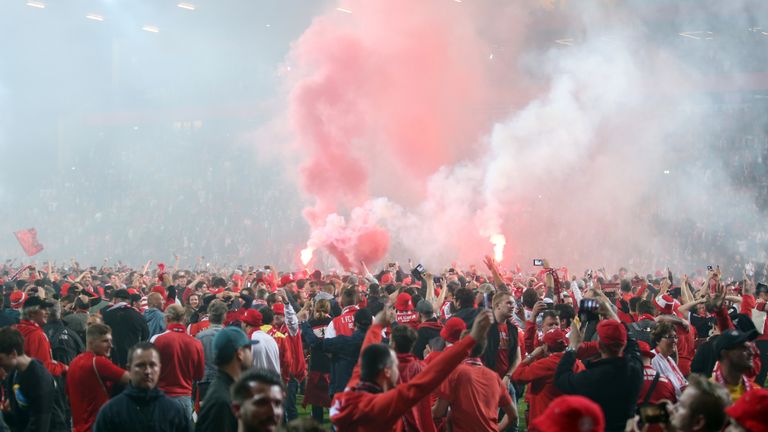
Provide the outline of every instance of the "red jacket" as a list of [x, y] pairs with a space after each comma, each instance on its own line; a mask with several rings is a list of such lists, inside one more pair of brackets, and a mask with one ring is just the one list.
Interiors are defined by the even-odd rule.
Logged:
[[331, 338], [338, 335], [351, 336], [354, 332], [354, 314], [360, 309], [355, 305], [345, 307], [342, 311], [342, 314], [334, 318], [329, 326], [330, 331], [326, 331], [325, 338]]
[[205, 365], [203, 349], [201, 342], [187, 334], [182, 324], [169, 324], [167, 331], [152, 337], [150, 341], [154, 343], [160, 353], [162, 365], [158, 385], [168, 396], [192, 396], [192, 382], [203, 379]]
[[[408, 383], [401, 384], [385, 392], [356, 391], [355, 386], [359, 383], [360, 369], [359, 361], [355, 368], [346, 391], [335, 394], [330, 411], [330, 419], [339, 432], [370, 431], [374, 432], [403, 431], [402, 416], [418, 402], [438, 387], [443, 380], [465, 359], [475, 344], [475, 340], [470, 336], [466, 336], [454, 345], [448, 348], [437, 358]], [[367, 346], [381, 341], [382, 326], [373, 323], [369, 329], [361, 349], [361, 354]]]
[[[407, 431], [436, 432], [436, 427], [432, 417], [431, 408], [434, 402], [431, 397], [425, 397], [403, 416], [405, 425]], [[399, 379], [398, 384], [409, 382], [417, 376], [424, 368], [425, 364], [414, 355], [410, 353], [405, 354], [397, 354], [399, 374]]]
[[22, 319], [17, 326], [24, 339], [24, 352], [29, 356], [40, 361], [53, 376], [60, 376], [65, 373], [67, 369], [66, 365], [53, 360], [50, 343], [42, 328], [36, 323], [32, 321]]
[[[666, 399], [673, 403], [678, 402], [674, 388], [667, 378], [661, 375], [648, 401], [648, 403], [654, 404]], [[638, 406], [643, 403], [657, 372], [652, 366], [648, 365], [644, 367], [644, 379], [642, 388], [638, 398]]]
[[[527, 365], [522, 363], [514, 370], [511, 379], [516, 383], [521, 385], [530, 383], [529, 389], [526, 393], [526, 399], [529, 405], [529, 415], [528, 422], [532, 421], [545, 411], [548, 405], [556, 398], [562, 394], [554, 384], [555, 372], [564, 353], [558, 352], [533, 362]], [[585, 368], [578, 360], [573, 367], [574, 372], [579, 372]]]

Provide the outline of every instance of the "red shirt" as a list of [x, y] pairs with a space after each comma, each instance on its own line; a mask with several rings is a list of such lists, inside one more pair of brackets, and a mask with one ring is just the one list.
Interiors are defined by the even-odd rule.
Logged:
[[[529, 389], [526, 392], [526, 399], [529, 405], [529, 423], [542, 414], [550, 403], [556, 398], [562, 394], [557, 388], [554, 383], [556, 369], [564, 353], [558, 352], [533, 362], [527, 365], [522, 363], [515, 369], [512, 375], [512, 379], [515, 383], [522, 384], [530, 383]], [[577, 361], [574, 366], [573, 371], [578, 372], [584, 369], [582, 363]]]
[[74, 428], [74, 432], [87, 432], [91, 431], [99, 410], [109, 399], [109, 394], [114, 383], [118, 383], [126, 371], [112, 363], [107, 357], [97, 356], [92, 352], [86, 352], [79, 355], [71, 362], [67, 375], [67, 393], [71, 409]]
[[420, 322], [419, 315], [416, 311], [396, 311], [396, 322], [401, 325], [406, 325], [416, 330]]
[[[673, 386], [665, 376], [661, 375], [648, 402], [649, 403], [657, 403], [665, 399], [675, 403], [677, 400], [675, 390]], [[642, 388], [638, 398], [638, 405], [642, 404], [657, 372], [651, 365], [644, 366], [644, 379]]]
[[162, 366], [158, 386], [162, 390], [169, 396], [191, 396], [192, 390], [192, 382], [202, 380], [204, 373], [204, 356], [201, 342], [187, 334], [182, 324], [173, 323], [168, 325], [168, 330], [151, 338], [151, 342], [155, 344], [159, 352]]
[[516, 349], [516, 347], [510, 347], [510, 339], [507, 333], [507, 323], [497, 323], [500, 339], [497, 355], [495, 371], [497, 372], [500, 377], [504, 377], [510, 368], [509, 359], [509, 355], [508, 353], [510, 349]]
[[456, 368], [437, 390], [438, 397], [448, 402], [451, 408], [450, 421], [454, 432], [498, 431], [498, 413], [500, 408], [510, 405], [512, 401], [500, 377], [492, 371], [484, 367], [478, 358], [469, 358]]
[[210, 323], [209, 318], [206, 316], [199, 321], [195, 323], [189, 324], [187, 331], [190, 335], [190, 336], [194, 337], [200, 332], [210, 327]]

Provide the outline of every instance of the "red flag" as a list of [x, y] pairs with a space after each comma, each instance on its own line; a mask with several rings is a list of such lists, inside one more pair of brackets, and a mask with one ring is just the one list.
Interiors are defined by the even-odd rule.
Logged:
[[37, 254], [43, 250], [43, 245], [38, 242], [36, 229], [30, 228], [25, 230], [21, 230], [14, 233], [17, 239], [27, 255], [28, 256], [32, 256]]

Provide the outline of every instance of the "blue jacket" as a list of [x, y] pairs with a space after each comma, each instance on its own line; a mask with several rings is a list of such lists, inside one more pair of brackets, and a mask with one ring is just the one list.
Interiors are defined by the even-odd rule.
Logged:
[[163, 312], [158, 309], [154, 308], [149, 308], [144, 311], [144, 317], [147, 322], [147, 324], [149, 331], [149, 336], [150, 338], [158, 334], [165, 332], [166, 328], [165, 320]]
[[181, 405], [168, 397], [158, 389], [146, 390], [135, 388], [130, 384], [123, 392], [106, 403], [100, 410], [93, 428], [93, 432], [141, 432], [145, 431], [164, 432], [190, 432], [194, 429], [190, 416], [185, 413]]

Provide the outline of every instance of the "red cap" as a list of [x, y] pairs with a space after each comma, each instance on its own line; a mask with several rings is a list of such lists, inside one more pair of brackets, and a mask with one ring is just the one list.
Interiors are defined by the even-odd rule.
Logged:
[[659, 311], [660, 313], [665, 314], [673, 314], [675, 300], [668, 294], [664, 294], [654, 298], [653, 302], [655, 306]]
[[11, 293], [10, 297], [11, 307], [14, 309], [20, 309], [22, 306], [27, 297], [25, 293], [22, 291], [15, 291]]
[[612, 320], [602, 320], [597, 327], [597, 332], [601, 342], [606, 345], [618, 345], [625, 346], [627, 341], [627, 334], [626, 329], [623, 324], [618, 321]]
[[562, 351], [568, 344], [568, 339], [565, 334], [562, 330], [558, 328], [554, 328], [543, 335], [543, 343], [547, 345], [551, 349], [558, 351]]
[[768, 390], [764, 389], [756, 388], [745, 393], [732, 405], [725, 409], [726, 413], [743, 428], [751, 432], [768, 432], [768, 410], [765, 409], [768, 407]]
[[397, 296], [394, 307], [396, 311], [409, 311], [413, 310], [412, 297], [407, 293], [401, 293]]
[[294, 281], [292, 274], [288, 273], [282, 276], [280, 280], [279, 286], [282, 287]]
[[272, 309], [274, 315], [285, 315], [285, 305], [282, 303], [277, 303], [273, 304]]
[[262, 314], [258, 311], [254, 309], [248, 309], [242, 314], [241, 321], [253, 327], [261, 327], [263, 318]]
[[467, 329], [466, 323], [462, 319], [455, 317], [450, 317], [446, 322], [439, 335], [447, 342], [452, 344], [457, 342], [460, 338], [463, 331]]
[[582, 396], [569, 396], [561, 396], [555, 399], [549, 404], [544, 412], [531, 422], [529, 426], [529, 431], [534, 432], [559, 432], [563, 431], [584, 432], [603, 432], [605, 425], [604, 415], [599, 405], [589, 399]]
[[381, 286], [382, 285], [387, 285], [393, 282], [393, 277], [391, 273], [387, 272], [383, 274], [382, 275], [380, 281]]
[[647, 358], [652, 359], [655, 357], [655, 353], [653, 353], [648, 343], [647, 343], [643, 341], [638, 341], [637, 344], [638, 342], [639, 349], [642, 356]]

